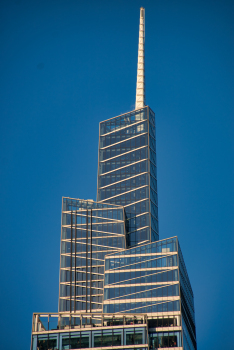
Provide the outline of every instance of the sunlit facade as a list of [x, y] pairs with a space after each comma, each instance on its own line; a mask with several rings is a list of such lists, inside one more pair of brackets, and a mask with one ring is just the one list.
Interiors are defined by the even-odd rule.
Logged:
[[60, 277], [59, 312], [65, 312], [69, 311], [74, 312], [78, 311], [91, 312], [102, 310], [104, 267], [104, 255], [126, 248], [126, 240], [124, 215], [124, 208], [113, 204], [100, 203], [91, 201], [67, 198], [63, 198], [62, 205], [62, 223], [61, 244]]
[[[180, 347], [184, 344], [184, 349], [196, 349], [195, 315], [194, 314], [194, 300], [193, 293], [177, 237], [167, 239], [148, 244], [144, 244], [136, 247], [105, 256], [105, 273], [104, 292], [103, 313], [146, 313], [148, 318], [149, 338], [149, 344], [151, 348]], [[156, 332], [157, 328], [162, 330], [162, 332]]]
[[111, 203], [124, 206], [126, 215], [127, 243], [129, 247], [133, 246], [142, 242], [152, 242], [158, 240], [158, 208], [157, 185], [156, 151], [155, 132], [155, 113], [147, 106], [144, 108], [127, 113], [100, 123], [99, 152], [98, 185], [97, 200], [107, 203]]
[[180, 312], [179, 279], [179, 261], [177, 245], [177, 238], [172, 238], [150, 244], [144, 245], [106, 256], [105, 261], [105, 276], [104, 297], [103, 312], [122, 312], [155, 314], [165, 313], [175, 313]]
[[90, 348], [99, 349], [147, 349], [172, 348], [182, 350], [196, 350], [196, 338], [193, 293], [177, 237], [158, 241], [158, 212], [156, 166], [155, 125], [154, 113], [148, 106], [100, 123], [99, 155], [97, 201], [68, 198], [64, 197], [62, 201], [62, 216], [59, 297], [59, 307], [58, 314], [34, 314], [31, 350], [68, 349]]
[[99, 130], [99, 147], [97, 201], [62, 197], [62, 208], [59, 295], [58, 313], [33, 313], [31, 350], [93, 349], [98, 350], [139, 350], [160, 349], [197, 350], [196, 337], [194, 303], [194, 297], [182, 254], [177, 237], [159, 240], [156, 150], [155, 115], [149, 106], [145, 106], [144, 77], [144, 42], [145, 32], [144, 25], [145, 11], [141, 7], [139, 38], [136, 102], [135, 110], [101, 122]]

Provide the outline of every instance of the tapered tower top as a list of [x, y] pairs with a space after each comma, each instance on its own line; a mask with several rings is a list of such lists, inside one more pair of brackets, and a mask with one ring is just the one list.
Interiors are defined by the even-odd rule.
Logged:
[[139, 35], [138, 56], [137, 77], [136, 94], [136, 98], [135, 109], [137, 109], [141, 108], [145, 106], [145, 77], [144, 60], [144, 56], [145, 36], [145, 10], [142, 6], [140, 9], [140, 14]]

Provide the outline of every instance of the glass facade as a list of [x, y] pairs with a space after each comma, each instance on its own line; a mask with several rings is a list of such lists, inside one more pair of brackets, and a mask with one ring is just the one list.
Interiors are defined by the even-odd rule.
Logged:
[[195, 318], [194, 301], [194, 297], [191, 285], [189, 279], [185, 264], [180, 246], [178, 241], [179, 271], [180, 269], [180, 289], [181, 307], [182, 315], [183, 337], [184, 350], [191, 349], [196, 349], [196, 335]]
[[100, 127], [97, 201], [66, 198], [62, 198], [62, 215], [59, 294], [59, 314], [34, 314], [31, 350], [52, 350], [92, 348], [109, 350], [113, 349], [120, 350], [174, 348], [181, 350], [196, 350], [196, 337], [193, 294], [182, 254], [177, 237], [158, 241], [158, 214], [155, 135], [155, 115], [149, 107], [144, 108], [101, 122]]
[[120, 347], [125, 345], [130, 346], [128, 345], [134, 346], [134, 348], [148, 349], [146, 327], [127, 328], [91, 330], [79, 332], [75, 331], [67, 333], [58, 332], [57, 334], [50, 334], [42, 335], [38, 334], [33, 336], [33, 345], [32, 350], [46, 350], [69, 349], [92, 348], [108, 349], [108, 347], [120, 349]]
[[144, 108], [127, 113], [100, 123], [99, 154], [98, 181], [97, 200], [103, 202], [124, 206], [126, 217], [127, 247], [131, 247], [142, 242], [152, 242], [158, 240], [158, 210], [157, 187], [156, 153], [155, 132], [155, 116], [153, 111], [147, 106]]
[[[183, 338], [184, 349], [196, 349], [196, 339], [194, 305], [194, 297], [182, 254], [177, 237], [171, 238], [140, 246], [128, 249], [105, 256], [105, 273], [103, 312], [123, 313], [147, 313], [150, 339], [150, 345], [152, 348], [169, 347], [175, 346], [180, 347], [182, 343], [181, 334]], [[161, 328], [162, 332], [153, 332], [154, 329]]]
[[149, 336], [149, 340], [150, 348], [152, 349], [165, 348], [169, 348], [173, 347], [174, 348], [181, 347], [182, 343], [181, 338], [181, 332], [177, 331], [174, 332], [160, 332], [150, 333]]
[[31, 350], [52, 350], [92, 348], [110, 350], [176, 348], [180, 350], [196, 350], [196, 337], [193, 293], [177, 237], [158, 241], [158, 214], [155, 135], [155, 116], [149, 106], [100, 123], [98, 179], [97, 201], [66, 198], [62, 198], [62, 216], [59, 296], [59, 314], [34, 314]]
[[148, 106], [100, 123], [97, 201], [66, 198], [62, 198], [62, 215], [59, 294], [59, 314], [34, 314], [31, 350], [53, 350], [90, 348], [112, 350], [120, 350], [172, 348], [180, 350], [196, 350], [196, 337], [193, 294], [177, 237], [158, 241], [158, 213], [155, 134], [155, 117], [153, 111]]
[[73, 311], [81, 311], [85, 312], [90, 311], [98, 311], [102, 310], [103, 292], [104, 264], [104, 259], [105, 255], [125, 248], [125, 225], [124, 218], [125, 216], [123, 207], [104, 203], [99, 203], [91, 201], [67, 198], [63, 198], [62, 205], [62, 222], [61, 245], [60, 274], [59, 311], [62, 312]]
[[[89, 314], [82, 314], [73, 316], [57, 314], [33, 314], [33, 328], [32, 345], [31, 350], [44, 350], [92, 348], [103, 349], [109, 350], [108, 347], [120, 349], [125, 346], [132, 349], [148, 349], [147, 315], [139, 314], [137, 317], [132, 315], [116, 315], [110, 314], [106, 315], [102, 314], [97, 314], [93, 316]], [[57, 319], [57, 326], [55, 329], [53, 319]], [[98, 326], [98, 328], [93, 328]]]
[[180, 312], [179, 276], [177, 238], [172, 238], [141, 246], [106, 256], [105, 261], [105, 276], [104, 295], [103, 312], [137, 312], [150, 314], [153, 313], [167, 313]]
[[97, 201], [66, 198], [62, 198], [62, 215], [59, 294], [59, 306], [57, 314], [33, 314], [31, 350], [56, 350], [89, 348], [99, 350], [143, 350], [167, 348], [182, 350], [197, 350], [193, 293], [177, 237], [170, 238], [159, 241], [157, 180], [155, 115], [149, 106], [144, 106], [144, 45], [145, 35], [144, 22], [145, 10], [141, 8], [139, 35], [136, 109], [132, 111], [101, 122], [99, 128], [99, 147], [97, 193]]

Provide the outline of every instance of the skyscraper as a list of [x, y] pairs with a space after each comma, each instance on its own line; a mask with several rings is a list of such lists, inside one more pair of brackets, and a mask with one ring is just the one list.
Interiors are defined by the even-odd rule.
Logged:
[[98, 183], [98, 190], [97, 197], [98, 201], [124, 206], [126, 215], [127, 245], [130, 247], [143, 242], [150, 242], [158, 240], [158, 211], [156, 170], [155, 127], [155, 117], [153, 111], [147, 106], [142, 108], [105, 121], [100, 123], [99, 152]]
[[177, 237], [159, 241], [155, 128], [155, 115], [149, 106], [145, 106], [144, 67], [145, 24], [145, 10], [141, 7], [140, 15], [136, 99], [135, 110], [107, 120], [100, 123], [97, 201], [68, 198], [63, 197], [62, 204], [61, 255], [60, 264], [59, 309], [57, 314], [33, 314], [33, 322], [31, 350], [95, 348], [96, 349], [134, 349], [163, 348], [196, 349], [196, 338], [193, 294]]
[[137, 77], [136, 98], [135, 110], [125, 114], [112, 118], [100, 123], [99, 134], [99, 156], [97, 201], [112, 203], [124, 206], [126, 215], [127, 239], [127, 244], [130, 247], [143, 242], [150, 242], [158, 240], [158, 211], [157, 188], [156, 152], [155, 129], [155, 113], [147, 106], [145, 106], [145, 93], [144, 82], [145, 78], [144, 59], [145, 31], [145, 9], [141, 8], [140, 13]]

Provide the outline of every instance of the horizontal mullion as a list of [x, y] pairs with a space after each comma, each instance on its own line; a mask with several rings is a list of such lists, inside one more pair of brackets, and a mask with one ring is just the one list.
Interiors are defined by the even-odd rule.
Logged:
[[139, 217], [143, 215], [151, 213], [149, 212], [151, 211], [148, 211], [141, 213], [131, 217], [131, 218], [125, 220], [128, 221], [135, 218]]
[[107, 172], [105, 173], [100, 174], [99, 176], [102, 176], [107, 175], [114, 172], [130, 166], [141, 162], [144, 161], [148, 160], [148, 158], [143, 158], [145, 159], [142, 159], [132, 163], [130, 163], [121, 167], [115, 169]]
[[132, 136], [134, 137], [130, 137], [126, 139], [125, 139], [113, 144], [103, 147], [100, 148], [100, 150], [102, 150], [106, 149], [115, 145], [117, 145], [121, 143], [125, 142], [134, 138], [144, 135], [145, 135], [149, 132], [143, 132], [145, 133], [141, 133], [137, 135]]
[[[150, 185], [143, 185], [145, 186], [138, 187], [132, 190], [125, 192], [122, 193], [111, 197], [109, 197], [103, 200], [100, 200], [100, 202], [103, 202], [113, 198], [118, 197], [127, 193], [130, 193], [136, 190], [138, 190], [142, 188], [148, 187]], [[135, 203], [134, 201], [132, 204]]]
[[129, 206], [137, 204], [144, 201], [149, 200], [149, 198], [144, 198], [144, 199], [137, 201], [133, 203], [128, 204], [124, 206], [125, 208]]
[[113, 130], [114, 131], [111, 131], [105, 134], [100, 135], [100, 137], [110, 135], [116, 132], [123, 130], [127, 128], [129, 128], [136, 125], [147, 121], [147, 119], [143, 119], [143, 120], [138, 121], [124, 126]]
[[108, 187], [116, 184], [121, 183], [130, 179], [135, 178], [144, 174], [145, 174], [149, 173], [146, 171], [145, 172], [139, 173], [130, 177], [126, 178], [116, 182], [110, 184], [102, 187], [99, 187], [100, 190], [105, 188], [109, 188]]
[[119, 154], [113, 157], [100, 161], [99, 162], [99, 163], [103, 163], [107, 161], [113, 160], [114, 159], [125, 155], [139, 150], [145, 148], [149, 146], [147, 145], [142, 146], [137, 148], [134, 148], [134, 149], [124, 153], [121, 153], [119, 156]]
[[[122, 266], [118, 266], [118, 267], [107, 270], [105, 272], [111, 273], [115, 273], [117, 271], [121, 272], [125, 272], [132, 271], [131, 268], [133, 266], [137, 264], [139, 264], [151, 262], [155, 260], [163, 259], [163, 258], [167, 257], [167, 255], [163, 255], [165, 256], [152, 257], [152, 259], [141, 261], [126, 265]], [[155, 267], [147, 268], [149, 267], [143, 269], [149, 271], [151, 270], [156, 268]], [[134, 271], [138, 271], [142, 269], [143, 268], [136, 268], [138, 269], [134, 269]], [[168, 256], [170, 257], [176, 255], [176, 252], [174, 252], [175, 254]], [[126, 266], [126, 270], [125, 268]]]
[[[138, 298], [142, 300], [138, 301], [140, 302], [149, 301], [147, 302], [154, 301], [161, 301], [165, 303], [168, 302], [180, 300], [180, 297], [178, 296], [164, 296], [166, 297], [161, 297], [143, 298]], [[132, 301], [136, 298], [129, 299], [125, 298], [127, 299], [119, 299], [118, 302], [120, 304], [125, 303], [127, 302], [131, 304], [131, 302], [134, 303], [136, 302]], [[109, 299], [104, 301], [104, 305], [109, 303], [110, 300], [111, 302], [111, 299]]]

